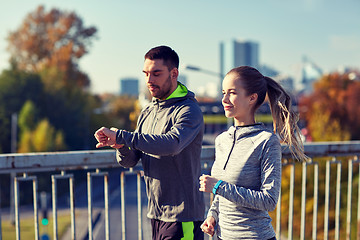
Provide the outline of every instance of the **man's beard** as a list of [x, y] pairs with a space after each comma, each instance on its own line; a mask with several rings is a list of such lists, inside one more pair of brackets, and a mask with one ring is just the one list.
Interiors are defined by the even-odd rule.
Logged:
[[162, 88], [161, 88], [157, 85], [152, 85], [158, 90], [157, 93], [149, 91], [151, 92], [152, 97], [160, 99], [164, 99], [171, 94], [170, 92], [172, 88], [171, 81], [171, 79], [170, 74], [169, 76]]

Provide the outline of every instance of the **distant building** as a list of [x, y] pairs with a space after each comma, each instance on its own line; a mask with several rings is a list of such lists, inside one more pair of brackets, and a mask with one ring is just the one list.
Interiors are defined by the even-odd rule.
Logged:
[[120, 95], [125, 95], [134, 97], [138, 97], [139, 95], [139, 80], [135, 78], [124, 78], [120, 80]]
[[323, 75], [323, 71], [314, 63], [309, 60], [308, 58], [304, 57], [303, 56], [302, 71], [302, 82], [301, 80], [302, 86], [302, 92], [307, 94], [312, 92], [313, 90], [313, 83], [317, 80]]
[[[235, 40], [230, 40], [226, 41], [220, 43], [220, 72], [222, 76], [226, 76], [224, 75], [233, 68], [236, 67], [245, 65], [254, 67], [258, 69], [259, 67], [259, 43], [251, 41]], [[220, 82], [220, 89], [222, 84]], [[219, 91], [220, 95], [222, 91]]]
[[251, 41], [233, 40], [228, 41], [220, 42], [220, 72], [224, 75], [230, 70], [235, 67], [245, 65], [254, 67], [259, 69], [259, 43]]

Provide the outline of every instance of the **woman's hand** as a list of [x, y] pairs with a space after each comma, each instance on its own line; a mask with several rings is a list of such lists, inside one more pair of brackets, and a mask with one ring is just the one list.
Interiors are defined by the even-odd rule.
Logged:
[[218, 181], [219, 180], [215, 178], [208, 175], [203, 175], [199, 177], [200, 182], [200, 186], [199, 191], [201, 191], [211, 193], [215, 185]]
[[200, 227], [204, 233], [209, 234], [207, 235], [212, 236], [214, 235], [216, 223], [214, 217], [210, 216], [203, 222], [203, 223]]

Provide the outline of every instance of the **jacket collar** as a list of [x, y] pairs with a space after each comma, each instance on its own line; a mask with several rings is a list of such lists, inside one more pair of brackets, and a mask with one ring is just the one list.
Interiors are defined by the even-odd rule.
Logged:
[[233, 138], [234, 136], [235, 133], [236, 135], [236, 139], [238, 139], [242, 137], [250, 134], [253, 133], [265, 130], [267, 130], [264, 125], [263, 123], [256, 123], [252, 125], [242, 126], [231, 126], [227, 131], [229, 135]]

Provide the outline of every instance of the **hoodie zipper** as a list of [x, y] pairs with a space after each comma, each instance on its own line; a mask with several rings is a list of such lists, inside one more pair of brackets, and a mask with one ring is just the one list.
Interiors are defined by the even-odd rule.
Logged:
[[157, 124], [157, 117], [159, 109], [159, 102], [156, 102], [156, 106], [155, 104], [156, 108], [155, 114], [154, 116], [152, 125], [151, 134], [154, 134], [154, 131]]
[[231, 154], [235, 145], [236, 137], [236, 128], [234, 132], [234, 137], [232, 146], [230, 152], [229, 151], [228, 157], [223, 168], [224, 171], [226, 167], [229, 160]]

